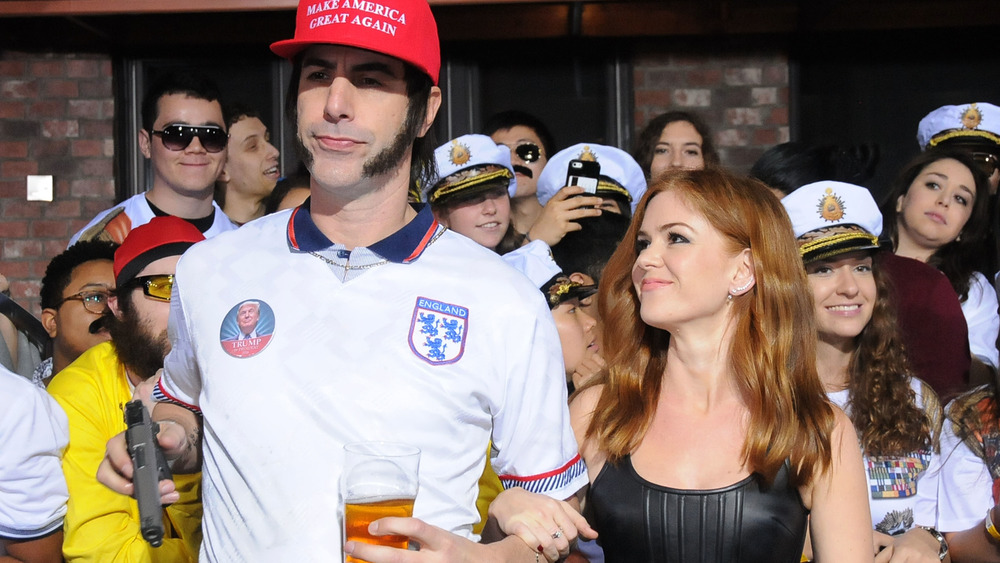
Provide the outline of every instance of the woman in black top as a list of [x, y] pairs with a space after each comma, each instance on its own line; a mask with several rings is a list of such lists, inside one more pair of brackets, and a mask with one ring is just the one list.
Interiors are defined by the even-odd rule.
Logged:
[[808, 522], [817, 561], [872, 561], [871, 526], [860, 453], [850, 421], [826, 400], [814, 367], [815, 330], [810, 295], [788, 219], [778, 201], [763, 184], [716, 170], [668, 172], [651, 186], [638, 208], [628, 234], [606, 268], [598, 299], [606, 323], [607, 376], [582, 390], [570, 405], [573, 422], [592, 484], [586, 508], [608, 561], [672, 561], [798, 562]]

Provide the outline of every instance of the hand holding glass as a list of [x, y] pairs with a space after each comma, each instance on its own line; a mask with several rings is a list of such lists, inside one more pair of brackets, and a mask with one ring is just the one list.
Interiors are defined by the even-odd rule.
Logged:
[[[354, 541], [407, 549], [407, 537], [393, 535], [373, 536], [368, 533], [368, 527], [371, 522], [385, 517], [411, 517], [418, 488], [419, 449], [405, 444], [387, 442], [352, 443], [345, 446], [345, 464], [342, 476], [341, 491], [344, 504], [344, 541]], [[349, 556], [345, 559], [349, 562], [361, 561]]]

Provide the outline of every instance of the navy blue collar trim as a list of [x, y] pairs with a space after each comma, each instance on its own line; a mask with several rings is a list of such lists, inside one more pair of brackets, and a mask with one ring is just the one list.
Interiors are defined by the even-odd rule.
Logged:
[[[407, 263], [416, 259], [430, 242], [438, 228], [438, 223], [435, 219], [428, 204], [411, 204], [418, 212], [416, 217], [398, 231], [368, 247], [371, 251], [392, 262], [399, 263]], [[293, 210], [287, 228], [288, 245], [293, 249], [304, 252], [314, 252], [326, 249], [334, 245], [318, 228], [312, 220], [310, 212], [310, 201], [308, 198], [303, 204]]]

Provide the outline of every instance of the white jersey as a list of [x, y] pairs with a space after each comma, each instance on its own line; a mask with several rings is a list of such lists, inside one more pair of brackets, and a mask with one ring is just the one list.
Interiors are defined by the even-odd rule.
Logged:
[[[342, 543], [338, 512], [338, 486], [345, 442], [394, 441], [418, 446], [422, 451], [414, 516], [473, 540], [479, 477], [486, 462], [487, 443], [492, 439], [492, 464], [506, 487], [517, 485], [558, 498], [567, 498], [586, 484], [587, 476], [570, 427], [559, 337], [541, 292], [489, 250], [438, 225], [426, 206], [405, 228], [374, 245], [349, 251], [325, 238], [310, 218], [308, 204], [291, 211], [269, 216], [191, 248], [178, 263], [169, 327], [173, 344], [156, 395], [200, 410], [204, 417], [203, 469], [204, 537], [201, 556], [207, 560], [262, 561], [340, 561]], [[236, 341], [235, 313], [246, 300], [259, 302], [258, 340]]]
[[[938, 471], [941, 461], [938, 453], [928, 450], [897, 456], [870, 456], [864, 453], [863, 458], [868, 486], [870, 511], [873, 525], [876, 530], [891, 535], [901, 533], [916, 525], [921, 525], [932, 519], [933, 509], [928, 505], [917, 503], [920, 492], [932, 500], [936, 494], [936, 481], [927, 477]], [[831, 401], [850, 415], [848, 408], [849, 390], [826, 393]], [[917, 407], [926, 410], [920, 379], [911, 378], [910, 386], [916, 394], [915, 401]]]
[[974, 272], [971, 280], [967, 299], [960, 304], [967, 323], [969, 342], [972, 355], [984, 363], [991, 366], [995, 369], [1000, 365], [997, 360], [1000, 356], [996, 344], [1000, 330], [1000, 315], [998, 315], [998, 301], [996, 292], [985, 276], [978, 272]]
[[995, 505], [992, 496], [993, 480], [985, 463], [962, 441], [956, 436], [953, 423], [946, 418], [943, 425], [941, 440], [941, 454], [943, 462], [939, 472], [934, 473], [937, 489], [936, 503], [927, 504], [937, 510], [932, 521], [927, 523], [942, 532], [956, 532], [982, 525], [985, 513]]
[[[67, 417], [56, 401], [45, 391], [35, 386], [27, 379], [0, 366], [0, 468], [0, 539], [28, 540], [43, 537], [62, 528], [68, 494], [61, 463], [61, 454], [68, 443], [69, 435]], [[6, 554], [0, 544], [0, 555]]]
[[[145, 193], [140, 193], [111, 208], [101, 212], [82, 229], [70, 238], [69, 247], [81, 240], [92, 240], [100, 237], [120, 244], [131, 229], [147, 223], [156, 216], [147, 199]], [[210, 238], [219, 234], [238, 228], [224, 213], [220, 207], [213, 201], [214, 219], [211, 227], [203, 233], [206, 238]]]

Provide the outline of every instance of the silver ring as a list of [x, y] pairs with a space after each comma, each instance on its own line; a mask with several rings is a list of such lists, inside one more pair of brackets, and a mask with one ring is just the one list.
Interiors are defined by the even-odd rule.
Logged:
[[552, 534], [551, 535], [552, 539], [558, 539], [563, 536], [563, 531], [564, 530], [560, 529], [559, 530]]
[[536, 559], [535, 563], [540, 563], [540, 558], [538, 553], [536, 551], [535, 555]]

